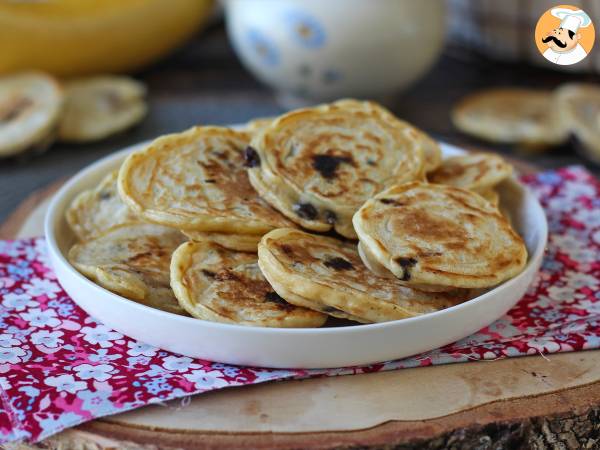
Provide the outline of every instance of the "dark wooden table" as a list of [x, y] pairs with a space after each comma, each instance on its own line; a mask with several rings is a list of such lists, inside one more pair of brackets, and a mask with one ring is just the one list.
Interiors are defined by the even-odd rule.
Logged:
[[[44, 154], [0, 161], [0, 222], [4, 221], [8, 215], [27, 195], [61, 177], [72, 174], [81, 168], [103, 156], [126, 146], [169, 132], [181, 130], [196, 124], [222, 124], [242, 122], [255, 117], [277, 114], [283, 111], [268, 88], [260, 84], [241, 66], [227, 40], [223, 27], [217, 24], [197, 36], [184, 47], [163, 61], [137, 74], [149, 86], [150, 114], [142, 124], [129, 132], [99, 143], [84, 145], [72, 145], [56, 144]], [[550, 89], [563, 82], [580, 80], [598, 82], [600, 77], [587, 75], [581, 76], [541, 70], [524, 65], [500, 64], [450, 47], [426, 77], [398, 97], [391, 106], [396, 114], [448, 142], [469, 145], [482, 145], [482, 143], [461, 134], [450, 123], [449, 112], [453, 103], [469, 92], [480, 88], [503, 85], [518, 85]], [[556, 167], [568, 164], [584, 164], [599, 174], [600, 169], [591, 165], [574, 153], [571, 147], [565, 146], [541, 155], [516, 154], [543, 167]], [[493, 147], [499, 151], [515, 154], [514, 148]]]

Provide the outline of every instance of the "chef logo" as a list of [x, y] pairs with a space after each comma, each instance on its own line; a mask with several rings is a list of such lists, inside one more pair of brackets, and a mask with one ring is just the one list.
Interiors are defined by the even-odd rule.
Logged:
[[566, 5], [560, 5], [546, 11], [540, 18], [537, 24], [535, 32], [535, 39], [539, 52], [550, 62], [560, 65], [571, 65], [582, 61], [592, 49], [595, 37], [594, 25], [586, 12], [574, 6]]

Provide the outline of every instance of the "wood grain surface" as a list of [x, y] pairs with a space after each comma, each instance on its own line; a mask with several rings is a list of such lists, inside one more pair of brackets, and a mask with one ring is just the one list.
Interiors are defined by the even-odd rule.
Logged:
[[[42, 448], [71, 449], [102, 449], [115, 448], [138, 449], [169, 448], [194, 449], [198, 448], [223, 449], [246, 448], [256, 449], [335, 448], [404, 449], [545, 448], [568, 449], [600, 447], [600, 351], [509, 359], [494, 363], [457, 364], [348, 377], [305, 380], [226, 390], [194, 397], [186, 410], [174, 400], [166, 408], [148, 407], [133, 412], [97, 420], [58, 434], [41, 443]], [[63, 184], [61, 180], [29, 196], [0, 228], [2, 239], [15, 237], [30, 217], [41, 217], [39, 209], [45, 207], [45, 200]], [[372, 421], [373, 416], [388, 410], [389, 417], [414, 417], [419, 408], [425, 412], [421, 419]], [[340, 408], [348, 415], [348, 408], [355, 408], [354, 421], [331, 421], [331, 417], [340, 416]], [[522, 174], [536, 169], [532, 165], [512, 160]], [[315, 422], [304, 429], [297, 424], [311, 415]], [[310, 411], [299, 405], [308, 398], [315, 403]], [[444, 407], [455, 405], [458, 412], [444, 414]], [[284, 402], [292, 402], [294, 407], [286, 408]], [[461, 400], [458, 407], [452, 393]], [[435, 412], [441, 416], [427, 418]]]

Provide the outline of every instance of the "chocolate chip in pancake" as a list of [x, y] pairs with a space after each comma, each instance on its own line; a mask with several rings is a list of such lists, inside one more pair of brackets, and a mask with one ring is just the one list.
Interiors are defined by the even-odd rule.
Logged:
[[251, 183], [264, 199], [294, 222], [314, 231], [327, 231], [333, 229], [345, 237], [356, 238], [351, 222], [351, 217], [364, 201], [390, 185], [400, 182], [422, 179], [424, 167], [422, 132], [396, 118], [387, 110], [373, 103], [353, 100], [344, 100], [329, 104], [290, 112], [276, 119], [252, 139], [251, 147], [253, 152], [248, 164]]
[[206, 320], [250, 326], [279, 327], [320, 327], [327, 319], [324, 314], [290, 304], [281, 298], [272, 288], [263, 276], [258, 266], [256, 254], [245, 253], [228, 250], [209, 242], [189, 242], [180, 246], [174, 254], [171, 264], [171, 281], [173, 289], [181, 305], [194, 317]]
[[404, 284], [411, 286], [422, 286], [427, 285], [463, 288], [484, 288], [493, 286], [518, 274], [527, 262], [527, 251], [522, 239], [512, 228], [496, 207], [475, 192], [444, 185], [414, 182], [390, 188], [365, 203], [355, 215], [353, 221], [362, 246], [383, 266], [393, 273]]
[[278, 294], [289, 302], [321, 311], [336, 317], [354, 320], [365, 323], [395, 320], [435, 311], [457, 304], [469, 298], [471, 293], [466, 290], [457, 290], [441, 293], [423, 292], [404, 286], [395, 277], [381, 277], [370, 271], [361, 261], [355, 244], [323, 236], [310, 234], [299, 230], [289, 229], [277, 229], [264, 236], [259, 245], [259, 264], [263, 273]]

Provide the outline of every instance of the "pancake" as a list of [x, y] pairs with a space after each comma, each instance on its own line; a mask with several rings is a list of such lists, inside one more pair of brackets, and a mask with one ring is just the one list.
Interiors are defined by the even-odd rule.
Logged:
[[33, 148], [47, 147], [54, 138], [54, 130], [59, 119], [63, 102], [63, 92], [58, 82], [46, 74], [34, 72], [25, 72], [24, 73], [0, 77], [0, 158], [15, 155]]
[[283, 300], [271, 287], [262, 274], [258, 266], [256, 254], [231, 251], [209, 242], [188, 242], [183, 244], [174, 252], [171, 264], [171, 285], [180, 304], [193, 317], [211, 321], [251, 326], [276, 327], [318, 327], [324, 324], [327, 316], [312, 310], [295, 306]]
[[115, 226], [128, 223], [135, 223], [140, 221], [121, 200], [118, 194], [117, 185], [118, 169], [106, 176], [96, 188], [84, 191], [75, 198], [67, 210], [66, 219], [72, 230], [80, 241], [86, 241], [103, 233]]
[[[369, 270], [378, 275], [384, 277], [395, 277], [395, 275], [379, 262], [373, 255], [370, 250], [359, 241], [357, 247], [358, 253], [363, 263]], [[414, 289], [425, 292], [446, 292], [455, 290], [455, 288], [447, 286], [423, 284], [414, 284], [410, 286]]]
[[212, 232], [205, 232], [189, 230], [190, 231], [182, 230], [182, 231], [190, 240], [199, 242], [208, 241], [219, 245], [227, 249], [255, 253], [257, 252], [257, 247], [262, 235], [248, 235], [231, 233], [231, 234]]
[[129, 224], [115, 227], [94, 239], [73, 246], [69, 252], [68, 258], [72, 265], [84, 275], [101, 286], [117, 294], [151, 307], [178, 314], [185, 314], [171, 290], [169, 270], [172, 252], [185, 240], [184, 236], [176, 230], [152, 224]]
[[299, 230], [289, 229], [277, 229], [266, 234], [260, 242], [258, 251], [259, 265], [264, 275], [279, 295], [289, 302], [312, 308], [336, 317], [349, 318], [363, 323], [388, 321], [410, 317], [436, 311], [459, 303], [467, 299], [470, 292], [465, 290], [442, 293], [426, 293], [402, 286], [397, 279], [381, 277], [374, 274], [363, 265], [354, 244], [323, 236], [309, 234]]
[[419, 138], [420, 138], [423, 151], [424, 161], [424, 171], [427, 173], [434, 171], [441, 165], [442, 161], [442, 154], [441, 149], [438, 143], [432, 138], [424, 132], [418, 129], [419, 133]]
[[354, 316], [339, 309], [330, 306], [326, 303], [319, 300], [309, 299], [293, 292], [289, 289], [286, 286], [285, 276], [281, 277], [274, 270], [268, 274], [269, 283], [281, 298], [285, 298], [290, 303], [299, 307], [307, 308], [316, 312], [321, 312], [329, 316], [345, 320], [349, 320], [360, 323], [372, 323], [372, 322], [363, 318]]
[[66, 96], [64, 111], [61, 117], [58, 129], [58, 139], [67, 142], [88, 142], [102, 139], [131, 127], [141, 121], [148, 111], [145, 100], [146, 89], [143, 84], [129, 77], [105, 75], [71, 81], [65, 84], [65, 92]]
[[486, 153], [469, 153], [469, 154], [452, 157], [445, 159], [437, 170], [427, 176], [431, 183], [443, 184], [465, 189], [473, 190], [480, 192], [489, 190], [512, 174], [513, 170], [512, 166], [499, 156], [494, 154]]
[[496, 207], [474, 192], [449, 186], [414, 182], [393, 187], [379, 194], [364, 204], [354, 217], [353, 222], [361, 243], [380, 264], [388, 269], [404, 284], [410, 286], [424, 285], [445, 286], [460, 288], [484, 288], [494, 286], [520, 273], [527, 261], [527, 251], [522, 239], [512, 228]]
[[497, 191], [493, 189], [488, 189], [477, 193], [485, 199], [490, 203], [497, 208], [499, 208], [500, 204], [500, 197]]
[[[406, 126], [412, 127], [416, 133], [420, 142], [420, 145], [423, 151], [424, 165], [424, 171], [427, 173], [437, 169], [441, 163], [442, 157], [441, 149], [438, 143], [426, 133], [422, 130], [400, 119], [396, 118], [396, 120], [402, 123]], [[354, 108], [359, 111], [364, 107], [363, 102], [352, 99], [343, 99], [335, 102], [335, 104], [346, 108]], [[377, 105], [379, 108], [384, 109], [381, 105]], [[388, 114], [392, 114], [389, 110]]]
[[555, 101], [550, 91], [524, 89], [516, 88], [501, 88], [486, 90], [470, 95], [458, 103], [453, 110], [452, 119], [455, 126], [463, 132], [491, 142], [514, 144], [522, 144], [526, 146], [539, 147], [561, 144], [566, 138], [566, 133], [559, 120]]
[[328, 231], [333, 229], [344, 237], [357, 238], [351, 223], [351, 217], [364, 201], [388, 186], [399, 182], [421, 179], [424, 167], [421, 137], [415, 128], [397, 119], [385, 109], [373, 103], [346, 100], [338, 102], [294, 111], [279, 117], [252, 139], [251, 146], [248, 150], [250, 182], [265, 200], [297, 224], [314, 231]]
[[370, 271], [379, 276], [386, 277], [395, 277], [386, 267], [382, 265], [376, 260], [368, 249], [359, 241], [357, 246], [357, 250], [359, 255], [363, 263]]
[[266, 117], [262, 118], [257, 118], [250, 121], [243, 127], [243, 131], [247, 133], [251, 136], [257, 135], [269, 126], [273, 122], [274, 118], [272, 117]]
[[158, 138], [145, 148], [130, 155], [123, 164], [120, 170], [118, 182], [120, 196], [133, 211], [148, 221], [185, 230], [206, 231], [243, 234], [263, 234], [271, 229], [283, 226], [289, 226], [290, 222], [261, 199], [250, 184], [244, 166], [244, 149], [247, 144], [245, 135], [226, 128], [216, 127], [196, 127], [182, 133], [168, 135]]
[[592, 84], [574, 83], [569, 83], [562, 86], [556, 90], [556, 95], [561, 121], [576, 138], [579, 144], [580, 149], [585, 156], [599, 164], [600, 164], [600, 87]]

